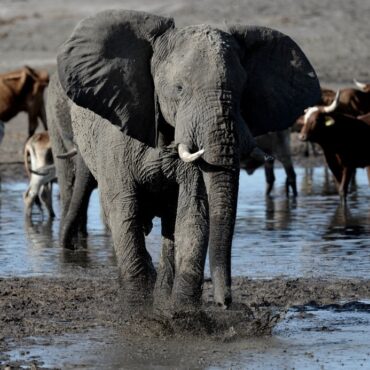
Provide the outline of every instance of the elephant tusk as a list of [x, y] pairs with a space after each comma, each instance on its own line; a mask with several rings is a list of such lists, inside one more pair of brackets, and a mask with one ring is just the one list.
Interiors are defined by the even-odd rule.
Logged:
[[338, 107], [339, 103], [340, 94], [340, 90], [338, 90], [334, 99], [332, 103], [328, 106], [323, 107], [323, 112], [328, 113], [332, 112]]
[[358, 81], [355, 79], [353, 79], [353, 80], [355, 84], [360, 90], [364, 91], [366, 90], [366, 86], [368, 86], [364, 83], [362, 83]]
[[78, 149], [74, 148], [73, 149], [65, 153], [62, 153], [56, 156], [57, 158], [62, 159], [66, 159], [71, 158], [77, 154], [77, 150]]
[[178, 149], [179, 157], [185, 162], [192, 162], [196, 160], [201, 157], [204, 153], [204, 149], [202, 149], [194, 153], [190, 153], [190, 151], [186, 144], [179, 144]]

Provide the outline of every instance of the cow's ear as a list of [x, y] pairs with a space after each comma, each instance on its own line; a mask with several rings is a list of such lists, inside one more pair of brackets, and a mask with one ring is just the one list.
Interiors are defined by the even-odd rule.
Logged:
[[156, 136], [156, 130], [154, 100], [154, 86], [151, 70], [150, 62], [153, 52], [153, 44], [156, 38], [174, 26], [172, 19], [162, 17], [140, 12], [121, 10], [110, 10], [99, 13], [80, 22], [70, 37], [59, 50], [58, 59], [58, 72], [61, 85], [71, 100], [81, 107], [88, 108], [119, 127], [124, 132], [149, 145], [155, 146]]
[[32, 77], [28, 74], [26, 69], [23, 68], [10, 73], [8, 75], [3, 78], [3, 83], [17, 96], [18, 96], [27, 92], [24, 90], [30, 89], [32, 82]]
[[238, 25], [230, 27], [229, 31], [237, 41], [242, 50], [241, 62], [247, 74], [247, 80], [241, 103], [242, 115], [254, 135], [258, 135], [287, 128], [303, 113], [304, 109], [317, 103], [321, 97], [319, 81], [313, 68], [302, 51], [291, 38], [275, 30], [263, 27], [250, 27]]

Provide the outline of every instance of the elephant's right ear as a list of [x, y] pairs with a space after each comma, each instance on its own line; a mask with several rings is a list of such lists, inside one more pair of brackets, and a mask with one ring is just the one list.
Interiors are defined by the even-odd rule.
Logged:
[[271, 131], [277, 131], [285, 129], [292, 125], [297, 118], [302, 114], [304, 109], [319, 102], [321, 95], [320, 86], [316, 73], [300, 47], [288, 36], [278, 31], [265, 27], [237, 25], [230, 27], [229, 31], [239, 44], [241, 51], [241, 62], [247, 74], [247, 80], [243, 96], [241, 100], [241, 108], [243, 117], [255, 137]]
[[127, 134], [151, 146], [155, 146], [156, 136], [153, 79], [150, 70], [150, 61], [153, 51], [153, 43], [155, 39], [169, 29], [174, 27], [174, 23], [171, 19], [140, 12], [120, 10], [108, 10], [83, 20], [78, 24], [71, 36], [61, 47], [58, 56], [58, 71], [60, 82], [68, 97], [78, 105], [89, 109], [118, 126]]

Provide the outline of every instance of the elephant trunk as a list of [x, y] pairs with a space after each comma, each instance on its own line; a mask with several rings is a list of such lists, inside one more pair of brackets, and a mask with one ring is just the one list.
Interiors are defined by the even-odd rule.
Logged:
[[210, 172], [204, 172], [203, 176], [207, 187], [209, 207], [209, 255], [211, 275], [213, 284], [214, 298], [215, 303], [226, 309], [231, 303], [231, 250], [236, 214], [238, 191], [239, 173], [239, 169], [229, 169], [229, 170]]
[[[210, 266], [213, 284], [215, 303], [226, 309], [231, 304], [231, 250], [236, 214], [239, 180], [240, 157], [252, 151], [255, 145], [254, 140], [242, 119], [230, 100], [219, 101], [215, 99], [215, 103], [211, 108], [209, 103], [202, 105], [209, 107], [203, 117], [190, 120], [197, 123], [192, 125], [199, 130], [194, 134], [185, 135], [189, 132], [189, 120], [187, 121], [188, 125], [181, 126], [178, 121], [176, 126], [177, 134], [177, 142], [184, 143], [187, 148], [193, 148], [192, 152], [201, 150], [202, 159], [199, 163], [202, 170], [208, 196], [209, 212], [209, 254]], [[194, 109], [196, 113], [201, 109]], [[187, 130], [182, 129], [187, 126]], [[185, 134], [182, 138], [181, 133]]]

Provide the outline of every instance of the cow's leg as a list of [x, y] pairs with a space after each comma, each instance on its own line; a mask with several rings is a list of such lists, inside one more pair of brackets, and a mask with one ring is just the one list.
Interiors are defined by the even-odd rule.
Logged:
[[38, 124], [38, 121], [37, 114], [35, 114], [32, 112], [30, 112], [28, 116], [29, 125], [28, 128], [28, 138], [32, 136], [35, 132], [37, 128]]
[[37, 175], [32, 175], [29, 186], [25, 193], [23, 195], [24, 204], [25, 208], [25, 216], [30, 219], [32, 216], [32, 209], [34, 202], [37, 205], [42, 215], [44, 213], [43, 212], [38, 196], [40, 189], [41, 184], [38, 177], [36, 178]]
[[335, 178], [337, 186], [338, 189], [342, 181], [343, 172], [343, 168], [338, 161], [337, 157], [333, 154], [328, 152], [324, 152], [327, 163], [329, 168], [333, 174]]
[[275, 180], [274, 169], [274, 161], [267, 161], [269, 162], [265, 162], [265, 167], [264, 165], [265, 170], [266, 186], [266, 196], [269, 196], [273, 188]]
[[355, 172], [355, 169], [350, 167], [344, 167], [343, 169], [343, 173], [342, 180], [340, 184], [338, 189], [341, 200], [341, 201], [345, 205], [348, 192], [348, 188], [352, 178]]
[[50, 218], [54, 218], [56, 216], [55, 215], [52, 204], [52, 183], [49, 183], [42, 185], [40, 189], [40, 198], [41, 202], [47, 210]]
[[286, 174], [286, 183], [285, 187], [286, 191], [286, 196], [289, 196], [289, 191], [291, 187], [293, 195], [295, 198], [297, 195], [296, 174], [294, 168], [292, 164], [291, 164], [287, 166], [284, 166]]

